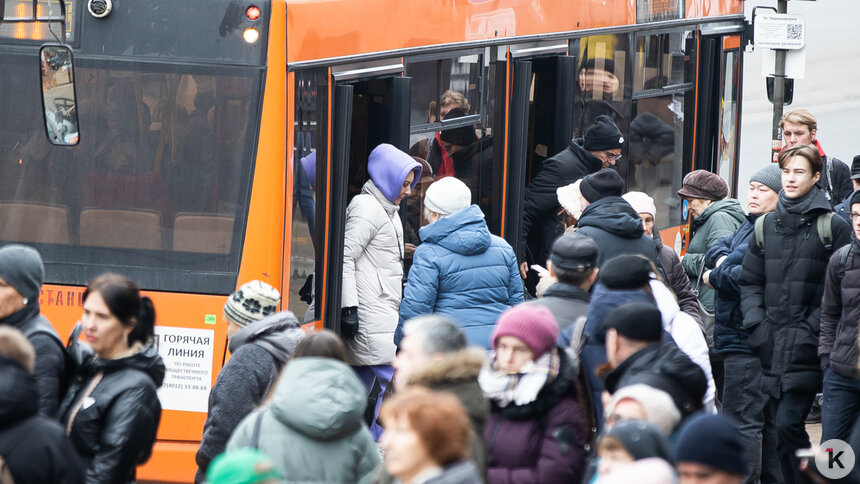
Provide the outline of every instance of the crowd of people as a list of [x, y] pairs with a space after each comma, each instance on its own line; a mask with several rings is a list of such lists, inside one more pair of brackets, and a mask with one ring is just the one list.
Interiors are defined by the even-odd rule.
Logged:
[[[424, 191], [423, 222], [408, 274], [404, 276], [404, 237], [398, 209], [422, 176], [423, 165], [391, 145], [380, 145], [369, 155], [369, 179], [347, 208], [340, 331], [305, 332], [291, 311], [278, 311], [280, 292], [261, 280], [246, 282], [223, 304], [230, 357], [211, 389], [194, 482], [229, 483], [323, 482], [429, 484], [600, 483], [829, 483], [800, 452], [812, 446], [804, 422], [821, 392], [822, 440], [840, 439], [860, 446], [860, 258], [860, 190], [860, 158], [848, 166], [824, 154], [813, 115], [800, 108], [782, 118], [786, 147], [750, 178], [746, 211], [718, 175], [700, 169], [687, 174], [679, 191], [691, 212], [690, 241], [681, 257], [654, 233], [656, 206], [649, 194], [628, 191], [614, 166], [624, 141], [612, 118], [602, 116], [564, 151], [548, 159], [526, 191], [523, 240], [540, 241], [528, 252], [545, 257], [539, 283], [530, 288], [528, 261], [503, 239], [491, 233], [468, 185], [454, 176], [441, 176]], [[92, 280], [83, 295], [83, 313], [67, 348], [39, 309], [38, 296], [45, 272], [37, 250], [12, 244], [0, 250], [0, 482], [118, 483], [135, 481], [135, 467], [149, 459], [162, 411], [156, 393], [166, 371], [154, 343], [155, 307], [133, 282], [113, 273]], [[860, 482], [857, 473], [838, 482]]]

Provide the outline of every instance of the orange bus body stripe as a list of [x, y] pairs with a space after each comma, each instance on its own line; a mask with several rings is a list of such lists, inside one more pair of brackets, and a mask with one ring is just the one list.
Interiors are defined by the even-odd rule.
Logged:
[[[325, 275], [323, 280], [322, 293], [320, 297], [321, 304], [318, 313], [320, 316], [316, 327], [322, 329], [326, 316], [326, 300], [327, 290], [329, 283], [328, 279], [329, 269], [329, 241], [331, 236], [330, 223], [330, 214], [332, 197], [330, 183], [327, 189], [327, 200], [325, 206], [325, 238], [323, 258], [323, 270]], [[328, 78], [327, 87], [328, 91], [327, 102], [327, 142], [326, 165], [326, 179], [330, 181], [332, 170], [332, 126], [334, 121], [332, 118], [334, 100], [333, 99], [333, 79], [330, 67], [327, 73]]]

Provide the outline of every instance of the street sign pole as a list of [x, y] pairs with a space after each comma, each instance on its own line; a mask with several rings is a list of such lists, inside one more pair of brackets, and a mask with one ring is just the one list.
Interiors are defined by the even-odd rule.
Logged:
[[[784, 106], [786, 53], [786, 49], [775, 49], [775, 65], [774, 80], [773, 103], [772, 136], [772, 161], [776, 162], [780, 150], [782, 145], [782, 132], [779, 123], [783, 115]], [[786, 14], [788, 0], [778, 0], [777, 11], [778, 14]]]

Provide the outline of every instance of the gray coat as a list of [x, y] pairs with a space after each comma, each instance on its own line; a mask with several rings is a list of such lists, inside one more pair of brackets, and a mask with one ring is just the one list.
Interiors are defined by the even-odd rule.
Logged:
[[210, 393], [208, 414], [200, 447], [196, 456], [198, 471], [194, 481], [203, 483], [210, 461], [224, 450], [231, 433], [243, 418], [254, 410], [264, 398], [276, 380], [278, 375], [304, 333], [292, 312], [284, 311], [267, 317], [243, 328], [230, 339], [228, 347], [232, 355], [220, 372], [217, 380]]

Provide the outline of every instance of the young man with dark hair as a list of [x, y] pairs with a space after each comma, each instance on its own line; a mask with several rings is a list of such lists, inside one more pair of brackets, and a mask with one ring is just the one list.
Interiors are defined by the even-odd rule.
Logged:
[[850, 227], [841, 217], [834, 217], [825, 194], [817, 185], [821, 175], [823, 162], [816, 147], [799, 144], [783, 151], [779, 154], [782, 188], [775, 211], [757, 219], [739, 278], [744, 329], [750, 333], [748, 345], [762, 363], [761, 387], [769, 399], [769, 407], [778, 436], [777, 451], [785, 484], [810, 482], [798, 469], [799, 461], [795, 454], [796, 450], [809, 447], [810, 442], [803, 423], [816, 393], [821, 388], [822, 376], [817, 353], [821, 312], [820, 306], [824, 287], [823, 278], [831, 253], [850, 242]]

